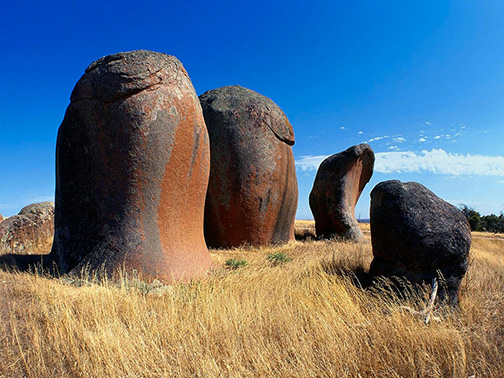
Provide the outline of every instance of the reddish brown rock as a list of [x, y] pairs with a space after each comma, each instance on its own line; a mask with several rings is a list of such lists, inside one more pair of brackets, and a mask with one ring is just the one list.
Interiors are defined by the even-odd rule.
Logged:
[[355, 206], [365, 186], [372, 176], [374, 164], [374, 152], [368, 144], [360, 144], [349, 148], [342, 152], [331, 156], [324, 160], [319, 167], [309, 199], [309, 204], [315, 220], [317, 237], [324, 238], [340, 237], [356, 241], [360, 240], [363, 236], [355, 217]]
[[1, 213], [0, 215], [0, 224], [4, 219]]
[[235, 247], [247, 243], [255, 246], [284, 243], [294, 239], [294, 223], [297, 204], [298, 192], [294, 159], [291, 147], [294, 143], [294, 133], [291, 125], [282, 111], [272, 100], [253, 91], [239, 86], [230, 86], [209, 91], [200, 96], [203, 111], [210, 138], [211, 156], [211, 171], [205, 211], [205, 238], [210, 247]]
[[0, 224], [0, 255], [7, 254], [22, 254], [26, 255], [41, 254], [47, 254], [51, 249], [54, 231], [54, 204], [51, 202], [43, 202], [27, 206], [22, 209], [19, 214], [8, 218]]
[[56, 153], [56, 204], [54, 245], [46, 264], [56, 263], [60, 273], [78, 273], [86, 267], [93, 271], [104, 268], [109, 274], [123, 268], [141, 273], [146, 280], [156, 278], [166, 282], [203, 276], [212, 262], [204, 241], [203, 228], [204, 207], [209, 171], [209, 150], [208, 137], [199, 102], [191, 82], [183, 66], [175, 57], [148, 51], [133, 51], [104, 57], [91, 64], [77, 84], [71, 96], [71, 101], [59, 130]]

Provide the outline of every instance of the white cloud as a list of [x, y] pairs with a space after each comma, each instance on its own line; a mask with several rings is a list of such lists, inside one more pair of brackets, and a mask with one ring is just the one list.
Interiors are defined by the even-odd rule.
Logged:
[[317, 170], [321, 162], [331, 155], [318, 155], [316, 156], [308, 155], [306, 156], [302, 156], [298, 159], [295, 161], [296, 169], [303, 170], [301, 171], [306, 171]]
[[389, 137], [388, 135], [383, 135], [385, 136], [380, 136], [372, 138], [367, 142], [371, 142], [381, 140], [386, 138], [390, 138]]
[[442, 138], [447, 139], [452, 139], [452, 136], [448, 134], [444, 134], [446, 135], [437, 135], [432, 138], [437, 140]]
[[346, 127], [342, 126], [339, 128], [342, 130], [346, 130]]
[[504, 156], [461, 155], [457, 154], [451, 154], [441, 149], [434, 149], [430, 151], [422, 151], [421, 153], [407, 152], [388, 152], [376, 154], [375, 171], [385, 173], [429, 172], [435, 174], [458, 176], [467, 175], [483, 175], [504, 177]]
[[406, 139], [402, 137], [395, 137], [397, 138], [393, 138], [393, 141], [397, 143], [402, 143], [406, 141]]
[[374, 137], [376, 138], [372, 138], [368, 141], [371, 142], [383, 139], [383, 137]]
[[429, 122], [425, 122], [426, 125], [431, 125], [431, 123]]
[[426, 142], [426, 139], [423, 137], [419, 139], [418, 142]]
[[359, 131], [358, 134], [363, 134], [363, 131]]
[[[401, 152], [396, 151], [376, 153], [374, 171], [382, 173], [415, 173], [426, 172], [434, 174], [456, 176], [467, 176], [480, 175], [504, 177], [504, 156], [462, 155], [448, 153], [441, 149], [433, 149], [430, 151], [424, 151], [417, 153], [409, 151]], [[306, 171], [317, 170], [321, 162], [329, 156], [326, 155], [320, 155], [316, 156], [303, 156], [296, 160], [296, 166], [298, 170]]]

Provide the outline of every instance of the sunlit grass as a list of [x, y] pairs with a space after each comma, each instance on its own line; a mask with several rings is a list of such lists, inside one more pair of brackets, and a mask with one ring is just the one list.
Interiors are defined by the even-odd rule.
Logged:
[[[504, 360], [504, 241], [476, 236], [473, 241], [469, 272], [463, 282], [460, 312], [435, 309], [441, 321], [426, 325], [399, 307], [401, 303], [418, 309], [428, 297], [429, 290], [402, 303], [383, 288], [371, 290], [358, 287], [358, 273], [367, 270], [372, 259], [371, 244], [321, 241], [293, 242], [285, 246], [212, 251], [213, 260], [222, 266], [202, 281], [168, 286], [146, 285], [135, 279], [124, 277], [119, 283], [103, 280], [94, 282], [47, 278], [33, 274], [0, 272], [0, 376], [52, 377], [57, 376], [137, 377], [190, 376], [280, 376], [284, 377], [345, 376], [407, 377], [430, 376], [500, 376]], [[292, 259], [289, 263], [273, 265], [266, 256], [273, 254], [282, 254]], [[226, 269], [226, 260], [247, 261], [237, 269]]]

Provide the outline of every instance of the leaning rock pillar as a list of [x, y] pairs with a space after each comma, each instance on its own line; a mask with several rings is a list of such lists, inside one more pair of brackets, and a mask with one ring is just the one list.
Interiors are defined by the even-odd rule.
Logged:
[[360, 144], [349, 148], [342, 152], [333, 155], [324, 160], [319, 167], [309, 199], [310, 207], [314, 216], [317, 236], [324, 238], [339, 237], [356, 241], [363, 237], [355, 216], [355, 206], [365, 186], [372, 176], [374, 164], [374, 152], [368, 144]]

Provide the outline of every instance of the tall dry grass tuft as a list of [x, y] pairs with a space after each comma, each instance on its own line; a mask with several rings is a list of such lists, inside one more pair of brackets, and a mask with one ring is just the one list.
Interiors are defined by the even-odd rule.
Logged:
[[[296, 242], [276, 248], [245, 248], [226, 251], [213, 251], [214, 260], [222, 264], [231, 257], [248, 263], [235, 269], [220, 268], [204, 281], [169, 286], [147, 285], [135, 278], [124, 277], [118, 282], [96, 279], [91, 281], [47, 278], [42, 275], [0, 272], [0, 376], [52, 377], [57, 376], [81, 377], [242, 376], [280, 376], [285, 377], [340, 376], [412, 377], [423, 376], [499, 376], [504, 362], [504, 241], [475, 238], [471, 254], [471, 265], [463, 286], [460, 313], [436, 309], [441, 321], [426, 325], [399, 307], [404, 304], [419, 309], [428, 298], [429, 290], [402, 301], [390, 294], [385, 285], [380, 289], [361, 289], [358, 284], [359, 274], [364, 275], [372, 259], [371, 245], [340, 242]], [[267, 255], [283, 253], [293, 261], [275, 265], [268, 261]]]

